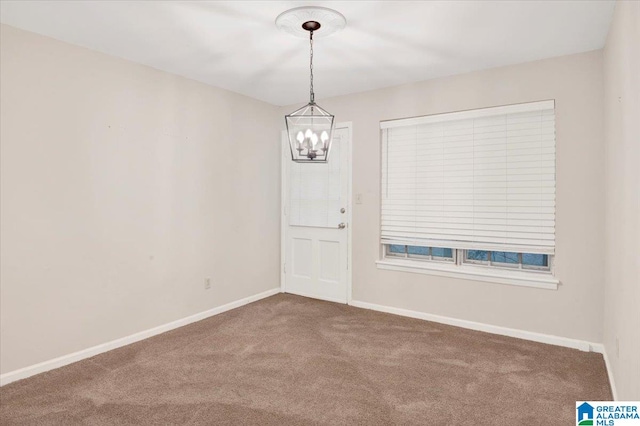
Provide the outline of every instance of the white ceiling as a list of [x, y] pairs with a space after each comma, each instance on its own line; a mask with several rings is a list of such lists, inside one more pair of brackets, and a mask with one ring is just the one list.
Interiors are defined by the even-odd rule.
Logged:
[[214, 85], [278, 105], [306, 102], [308, 98], [308, 42], [279, 31], [273, 23], [277, 15], [287, 9], [303, 5], [325, 6], [338, 10], [348, 19], [346, 29], [329, 37], [316, 40], [314, 50], [315, 89], [318, 99], [505, 65], [603, 48], [614, 7], [614, 1], [335, 1], [155, 1], [2, 1], [0, 5], [0, 19], [4, 23]]

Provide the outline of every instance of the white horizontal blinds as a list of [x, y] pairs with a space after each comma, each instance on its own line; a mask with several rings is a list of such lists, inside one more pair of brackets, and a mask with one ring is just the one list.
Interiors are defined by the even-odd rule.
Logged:
[[342, 221], [340, 210], [341, 206], [340, 198], [341, 194], [340, 145], [339, 136], [335, 134], [331, 149], [331, 155], [327, 163], [312, 164], [292, 162], [290, 166], [289, 217], [289, 225], [294, 226], [327, 227], [334, 228]]
[[420, 118], [400, 120], [405, 125], [383, 122], [382, 172], [382, 242], [427, 246], [553, 254], [555, 243], [555, 121], [553, 101], [514, 105], [511, 113], [508, 107], [481, 109], [475, 117], [472, 111]]

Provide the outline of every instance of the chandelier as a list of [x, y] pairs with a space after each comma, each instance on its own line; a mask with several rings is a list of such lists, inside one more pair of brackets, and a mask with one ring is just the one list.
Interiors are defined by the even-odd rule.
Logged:
[[343, 15], [331, 9], [320, 7], [299, 7], [287, 11], [278, 16], [275, 24], [281, 29], [297, 36], [308, 35], [310, 46], [310, 60], [309, 64], [310, 78], [310, 99], [308, 104], [285, 116], [285, 120], [292, 159], [294, 162], [309, 163], [326, 163], [329, 157], [333, 135], [335, 121], [334, 116], [315, 103], [315, 98], [313, 82], [313, 49], [314, 33], [323, 28], [323, 37], [345, 27], [346, 21]]

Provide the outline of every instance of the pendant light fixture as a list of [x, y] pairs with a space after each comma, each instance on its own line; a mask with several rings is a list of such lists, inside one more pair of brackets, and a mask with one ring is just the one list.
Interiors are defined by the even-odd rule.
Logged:
[[299, 7], [287, 11], [279, 15], [276, 20], [276, 25], [281, 29], [299, 37], [304, 36], [309, 38], [310, 48], [310, 99], [308, 104], [285, 116], [288, 138], [293, 162], [305, 163], [327, 163], [333, 138], [334, 124], [334, 116], [315, 103], [315, 98], [313, 82], [313, 47], [314, 35], [319, 34], [326, 36], [346, 26], [346, 20], [343, 15], [331, 9], [320, 7]]

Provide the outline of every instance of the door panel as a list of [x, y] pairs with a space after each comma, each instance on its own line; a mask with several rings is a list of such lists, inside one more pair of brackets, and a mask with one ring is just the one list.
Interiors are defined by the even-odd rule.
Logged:
[[340, 260], [340, 242], [332, 241], [319, 240], [319, 279], [324, 281], [335, 282], [340, 280], [340, 272], [339, 268]]
[[312, 250], [313, 240], [306, 238], [293, 238], [292, 253], [292, 258], [293, 274], [297, 277], [309, 279], [312, 275], [313, 265], [312, 266], [313, 254], [313, 248]]
[[299, 164], [291, 161], [286, 134], [283, 137], [283, 179], [285, 199], [283, 226], [284, 260], [284, 288], [286, 292], [344, 303], [348, 302], [348, 209], [349, 143], [349, 129], [339, 127], [335, 132], [331, 155], [327, 164]]

